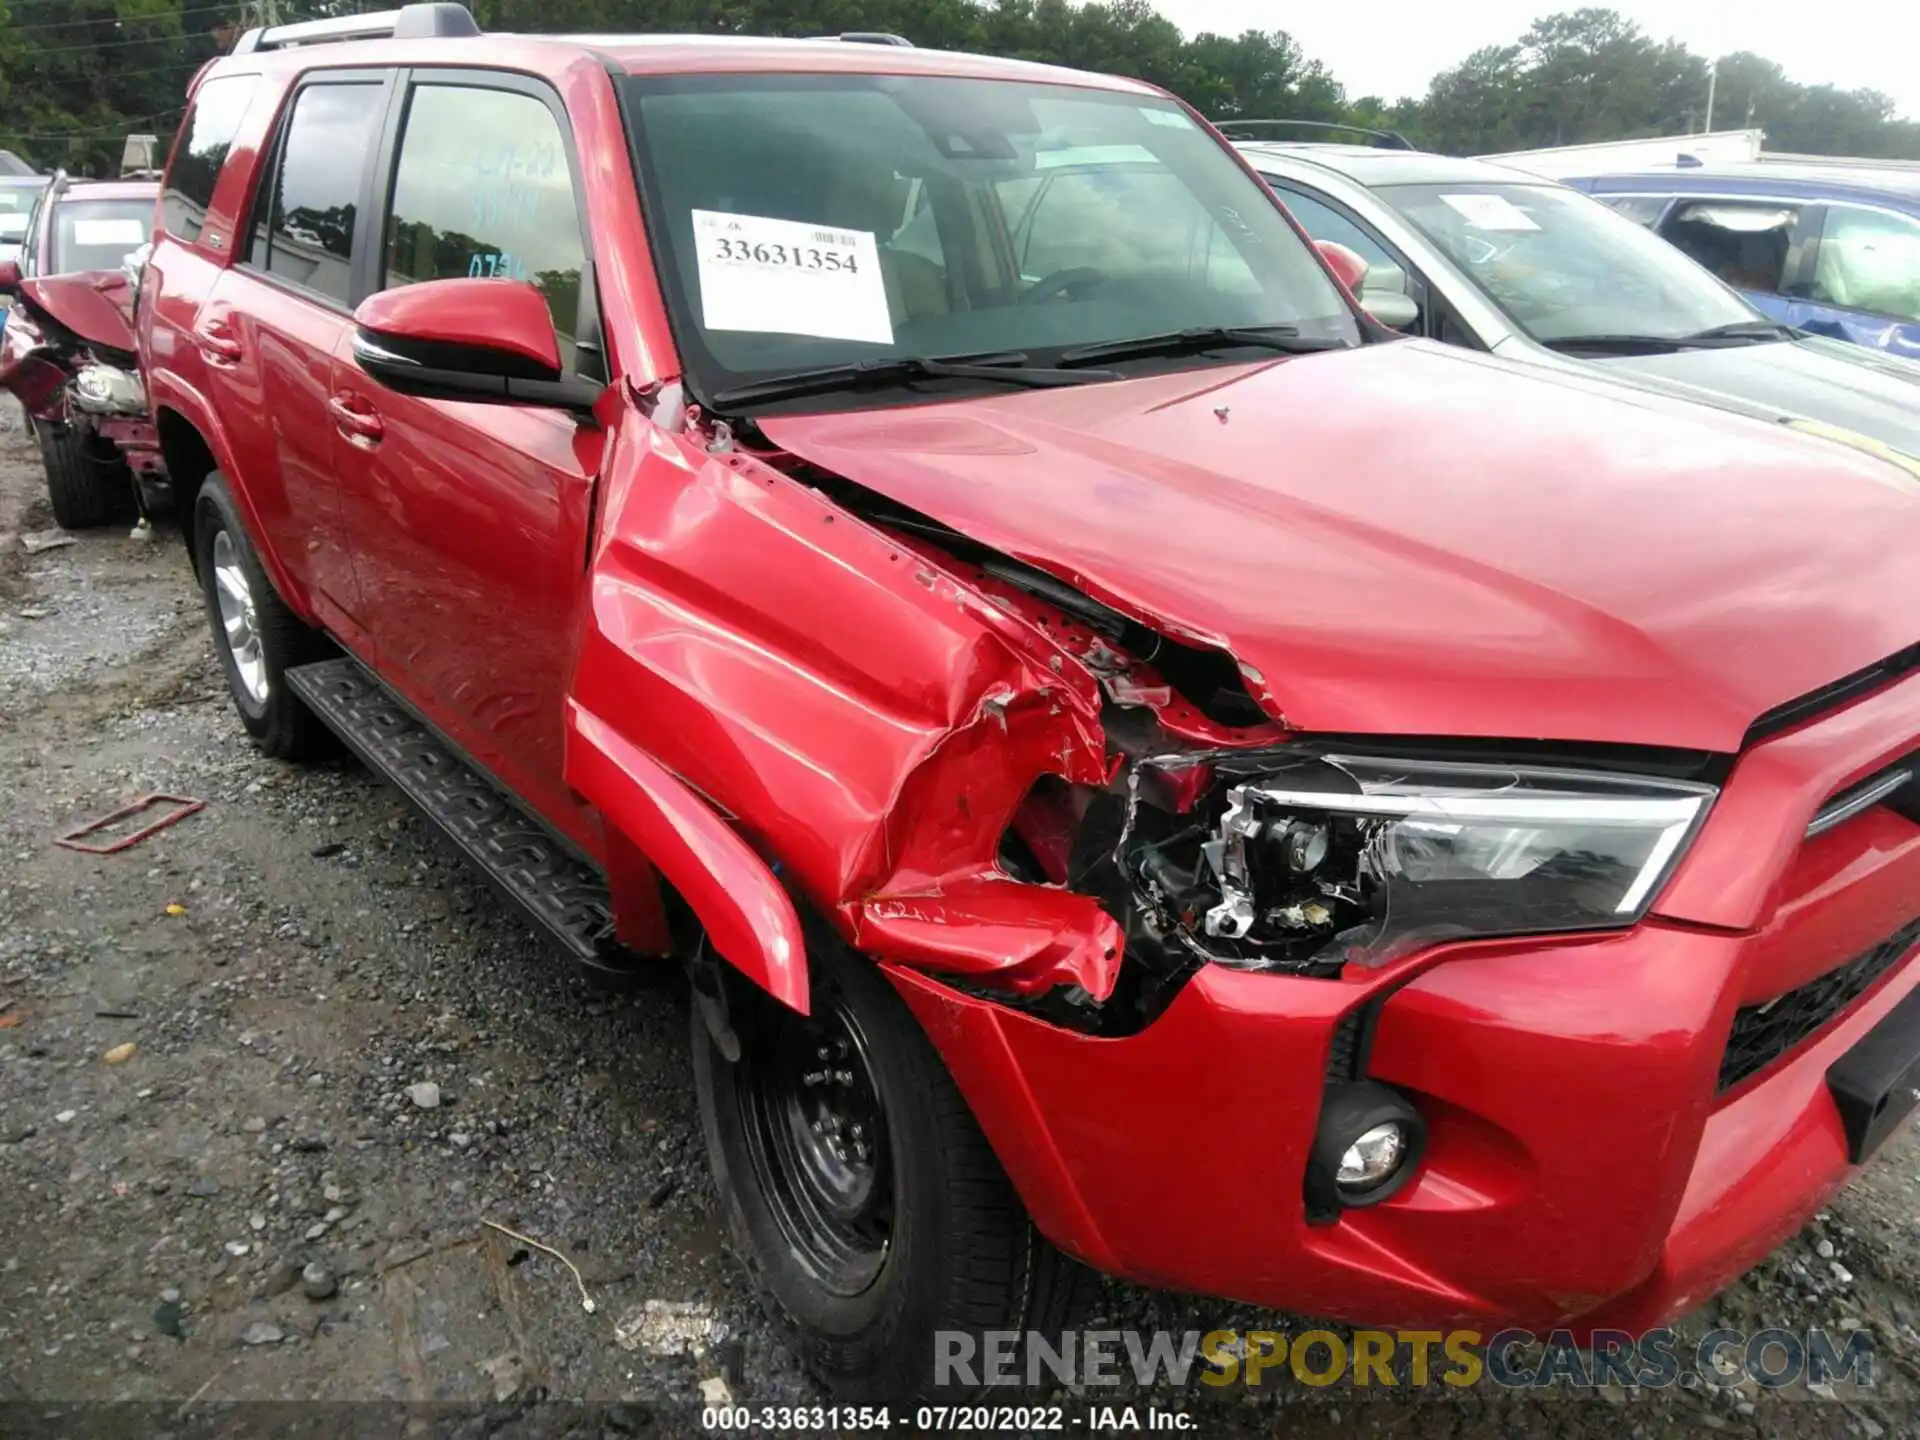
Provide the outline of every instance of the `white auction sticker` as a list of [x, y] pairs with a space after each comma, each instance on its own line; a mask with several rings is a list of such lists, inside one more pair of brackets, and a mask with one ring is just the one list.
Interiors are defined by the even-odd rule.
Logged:
[[891, 344], [895, 338], [874, 233], [699, 209], [692, 211], [704, 323], [709, 330], [775, 333]]
[[88, 219], [76, 218], [73, 223], [73, 238], [75, 243], [86, 246], [124, 244], [135, 247], [145, 243], [149, 238], [146, 225], [138, 219], [124, 218]]
[[1439, 198], [1475, 228], [1490, 231], [1537, 231], [1540, 227], [1531, 217], [1504, 196], [1489, 194], [1443, 194]]

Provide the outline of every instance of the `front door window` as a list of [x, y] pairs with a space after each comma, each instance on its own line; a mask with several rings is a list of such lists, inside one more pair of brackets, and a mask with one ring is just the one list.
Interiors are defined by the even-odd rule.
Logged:
[[1771, 294], [1785, 293], [1793, 235], [1799, 220], [1799, 207], [1766, 202], [1704, 200], [1682, 202], [1662, 229], [1672, 243], [1735, 289]]

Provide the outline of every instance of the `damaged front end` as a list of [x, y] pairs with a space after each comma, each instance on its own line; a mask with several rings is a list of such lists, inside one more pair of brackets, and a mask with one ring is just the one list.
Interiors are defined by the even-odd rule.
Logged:
[[[751, 429], [707, 444], [687, 489], [666, 473], [621, 487], [595, 566], [596, 613], [574, 684], [588, 711], [646, 716], [644, 746], [680, 783], [719, 806], [792, 897], [831, 919], [847, 941], [881, 963], [927, 972], [951, 988], [1086, 1034], [1133, 1035], [1155, 1021], [1202, 966], [1328, 978], [1449, 939], [1628, 928], [1641, 917], [1715, 793], [1684, 765], [1651, 776], [1638, 759], [1572, 746], [1511, 747], [1306, 735], [1290, 724], [1266, 677], [1232, 654], [1229, 642], [1156, 614], [1090, 579], [1005, 553], [827, 467], [770, 445]], [[779, 968], [740, 942], [735, 963], [757, 976]], [[740, 556], [771, 554], [782, 563], [743, 568]]]
[[51, 276], [23, 282], [0, 345], [0, 387], [11, 391], [38, 425], [75, 431], [87, 439], [89, 459], [101, 463], [124, 462], [148, 507], [162, 504], [169, 495], [165, 467], [134, 353], [132, 318], [135, 290], [126, 273], [114, 271]]
[[[1336, 743], [1290, 731], [1262, 678], [1220, 648], [1115, 609], [1057, 578], [830, 476], [806, 477], [862, 518], [887, 529], [1054, 649], [1052, 669], [1099, 695], [1098, 728], [1106, 759], [1099, 782], [1061, 767], [1033, 781], [1010, 816], [989, 877], [951, 872], [937, 885], [886, 882], [851, 910], [856, 939], [884, 957], [947, 973], [957, 987], [1095, 1034], [1132, 1034], [1155, 1018], [1201, 964], [1332, 979], [1351, 966], [1377, 967], [1443, 940], [1628, 928], [1642, 917], [1716, 792], [1696, 780], [1540, 763], [1365, 753], [1361, 739]], [[1019, 774], [1041, 746], [1030, 735], [1024, 753], [995, 736], [965, 774], [934, 759], [914, 777], [920, 790], [980, 786], [984, 765]], [[984, 955], [974, 948], [1018, 931], [1024, 945]], [[911, 819], [940, 808], [937, 802], [907, 807]], [[1073, 906], [1097, 904], [1092, 920]]]

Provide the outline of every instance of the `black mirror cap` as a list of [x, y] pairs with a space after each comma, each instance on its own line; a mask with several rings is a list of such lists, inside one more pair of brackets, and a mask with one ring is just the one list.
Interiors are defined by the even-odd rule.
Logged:
[[560, 378], [562, 372], [514, 351], [486, 345], [441, 341], [428, 341], [370, 330], [363, 326], [357, 329], [353, 344], [356, 360], [372, 374], [376, 365], [395, 372], [422, 369], [466, 373], [478, 378], [538, 380], [552, 381]]
[[556, 407], [589, 417], [606, 387], [598, 382], [564, 374], [515, 353], [483, 346], [423, 342], [384, 335], [361, 328], [354, 333], [352, 349], [355, 361], [364, 372], [390, 390], [419, 398], [455, 400]]

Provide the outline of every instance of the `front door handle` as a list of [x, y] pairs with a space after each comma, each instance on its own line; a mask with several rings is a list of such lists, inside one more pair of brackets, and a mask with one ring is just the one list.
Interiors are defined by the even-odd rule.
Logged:
[[383, 425], [377, 413], [372, 410], [363, 399], [351, 392], [341, 392], [330, 397], [327, 406], [337, 428], [350, 442], [369, 448], [378, 443], [383, 434]]

